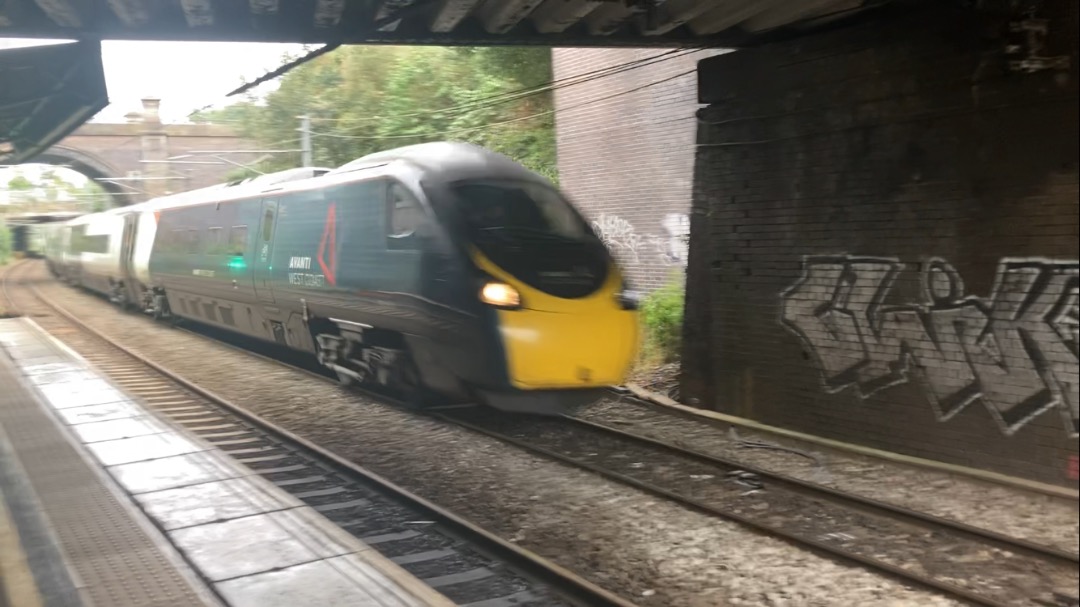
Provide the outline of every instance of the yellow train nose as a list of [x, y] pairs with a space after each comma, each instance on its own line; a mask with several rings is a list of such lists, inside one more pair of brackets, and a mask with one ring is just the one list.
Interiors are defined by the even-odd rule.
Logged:
[[[478, 251], [473, 251], [473, 257], [478, 266], [494, 278], [498, 286], [482, 290], [480, 298], [498, 309], [499, 331], [507, 358], [508, 380], [513, 387], [525, 390], [605, 387], [622, 383], [630, 370], [639, 347], [639, 328], [637, 311], [628, 309], [619, 301], [623, 280], [617, 267], [612, 264], [602, 285], [593, 294], [578, 298], [563, 298], [546, 293], [517, 279], [491, 261]], [[506, 305], [512, 299], [515, 306]]]
[[600, 387], [620, 384], [624, 381], [636, 353], [638, 337], [638, 321], [634, 312], [623, 310], [613, 304], [603, 312], [592, 311], [576, 314], [571, 311], [556, 313], [531, 310], [503, 311], [499, 313], [500, 330], [506, 352], [511, 384], [520, 389]]

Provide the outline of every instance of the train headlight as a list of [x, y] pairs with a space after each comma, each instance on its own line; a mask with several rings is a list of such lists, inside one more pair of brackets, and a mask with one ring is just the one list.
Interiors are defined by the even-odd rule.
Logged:
[[485, 303], [500, 308], [515, 309], [521, 307], [521, 297], [519, 292], [512, 286], [502, 282], [491, 281], [484, 284], [481, 290], [480, 299]]

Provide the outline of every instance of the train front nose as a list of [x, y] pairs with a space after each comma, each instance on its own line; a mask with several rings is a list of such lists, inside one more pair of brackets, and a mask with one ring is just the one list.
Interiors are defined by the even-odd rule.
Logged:
[[555, 297], [511, 278], [500, 288], [491, 288], [490, 292], [505, 300], [497, 313], [498, 337], [505, 353], [508, 390], [486, 390], [482, 396], [492, 407], [506, 410], [553, 414], [567, 412], [572, 408], [600, 399], [605, 388], [623, 383], [637, 354], [640, 336], [636, 306], [630, 304], [621, 292], [622, 281], [613, 267], [607, 278], [597, 290], [588, 296], [577, 298]]
[[608, 309], [596, 310], [583, 303], [580, 310], [549, 311], [525, 309], [514, 312], [501, 312], [499, 330], [506, 353], [511, 385], [522, 390], [588, 388], [616, 385], [624, 381], [635, 354], [638, 337], [636, 313], [612, 306]]

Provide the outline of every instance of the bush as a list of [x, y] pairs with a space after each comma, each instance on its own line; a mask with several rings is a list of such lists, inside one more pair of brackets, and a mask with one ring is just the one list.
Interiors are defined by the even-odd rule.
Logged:
[[11, 230], [1, 218], [0, 220], [0, 265], [5, 264], [9, 259], [11, 254], [12, 238]]
[[673, 279], [664, 286], [645, 297], [641, 307], [641, 315], [644, 328], [644, 342], [643, 357], [648, 362], [663, 364], [677, 360], [680, 352], [684, 306], [684, 287], [681, 280]]

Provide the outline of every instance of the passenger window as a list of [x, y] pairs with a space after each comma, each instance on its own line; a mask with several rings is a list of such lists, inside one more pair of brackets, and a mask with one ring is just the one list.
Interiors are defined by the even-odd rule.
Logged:
[[222, 253], [222, 228], [218, 227], [208, 228], [207, 245], [207, 253], [211, 255], [218, 255]]
[[414, 248], [413, 237], [416, 230], [420, 225], [423, 217], [421, 205], [404, 187], [396, 183], [390, 185], [388, 201], [388, 227], [387, 231], [388, 245], [392, 248]]
[[247, 226], [233, 226], [231, 229], [229, 246], [230, 254], [237, 256], [243, 256], [247, 248]]

